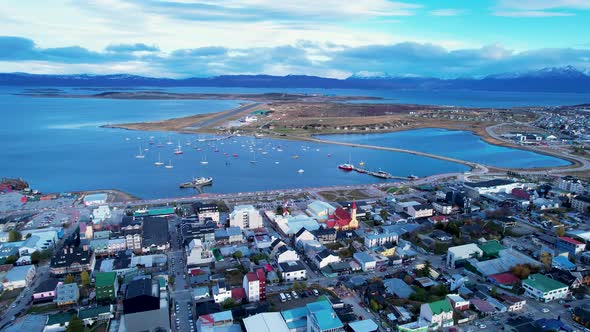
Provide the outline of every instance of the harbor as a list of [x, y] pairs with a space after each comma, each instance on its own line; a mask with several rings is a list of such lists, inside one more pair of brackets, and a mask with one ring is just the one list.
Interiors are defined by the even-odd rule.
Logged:
[[372, 171], [361, 167], [357, 167], [351, 164], [343, 164], [338, 166], [338, 168], [344, 171], [354, 171], [358, 173], [365, 174], [378, 178], [384, 179], [407, 180], [409, 178], [416, 179], [417, 177], [413, 175], [406, 177], [393, 175], [385, 171], [380, 170], [378, 171]]

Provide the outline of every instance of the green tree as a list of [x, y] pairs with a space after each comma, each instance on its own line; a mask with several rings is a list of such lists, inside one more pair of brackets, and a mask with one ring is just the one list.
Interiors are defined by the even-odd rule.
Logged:
[[497, 288], [494, 286], [491, 291], [490, 294], [492, 297], [496, 298], [498, 296], [497, 292]]
[[16, 262], [18, 258], [17, 256], [13, 255], [9, 256], [8, 256], [5, 261], [5, 264], [12, 264], [16, 263]]
[[46, 249], [42, 251], [40, 256], [41, 260], [47, 260], [53, 257], [53, 251], [50, 249]]
[[556, 236], [561, 237], [565, 235], [565, 229], [563, 225], [560, 225], [560, 226], [556, 228], [555, 233], [556, 231]]
[[375, 299], [371, 299], [370, 302], [370, 306], [373, 311], [378, 312], [381, 308], [381, 306]]
[[175, 281], [175, 277], [174, 276], [170, 276], [168, 280], [168, 281], [170, 285], [174, 285]]
[[75, 283], [76, 281], [74, 276], [70, 274], [68, 274], [64, 279], [64, 283], [66, 284]]
[[75, 315], [70, 319], [68, 327], [66, 331], [67, 332], [84, 332], [84, 326], [83, 321], [77, 316]]
[[383, 221], [387, 221], [387, 220], [389, 216], [389, 212], [387, 210], [383, 209], [380, 211], [380, 215], [383, 220]]
[[448, 290], [445, 284], [440, 284], [434, 287], [433, 286], [432, 292], [435, 295], [441, 297], [445, 296], [448, 294]]
[[25, 237], [25, 239], [27, 239], [31, 237], [32, 235], [32, 233], [28, 233]]
[[40, 262], [41, 258], [41, 253], [38, 251], [36, 251], [31, 254], [31, 262], [34, 264], [38, 264]]
[[241, 259], [243, 257], [243, 253], [240, 251], [236, 251], [233, 255], [233, 257], [237, 259]]
[[83, 271], [81, 274], [81, 280], [83, 287], [87, 287], [90, 286], [90, 282], [91, 282], [89, 274], [87, 271]]
[[237, 303], [233, 298], [229, 298], [225, 300], [224, 300], [221, 305], [224, 310], [227, 310], [232, 308], [236, 306], [237, 304]]
[[13, 229], [9, 231], [8, 238], [8, 242], [13, 242], [20, 241], [22, 238], [22, 234], [17, 231]]

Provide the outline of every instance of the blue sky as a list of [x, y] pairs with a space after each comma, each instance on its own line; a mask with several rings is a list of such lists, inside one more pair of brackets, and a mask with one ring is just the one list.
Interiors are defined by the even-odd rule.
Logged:
[[209, 76], [227, 74], [269, 74], [276, 75], [299, 74], [344, 78], [353, 75], [361, 76], [384, 75], [396, 76], [479, 77], [491, 74], [571, 65], [582, 70], [590, 70], [590, 39], [587, 31], [590, 26], [590, 0], [353, 0], [296, 1], [292, 0], [51, 0], [5, 0], [0, 8], [0, 72], [24, 72], [50, 74], [88, 73], [93, 74], [127, 73], [163, 77]]

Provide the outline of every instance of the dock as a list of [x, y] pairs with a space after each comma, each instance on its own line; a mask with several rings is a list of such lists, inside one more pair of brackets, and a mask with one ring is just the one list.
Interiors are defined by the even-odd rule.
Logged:
[[357, 167], [353, 167], [353, 170], [359, 173], [365, 174], [379, 178], [384, 179], [388, 179], [407, 180], [408, 178], [409, 177], [396, 176], [386, 172], [382, 171], [371, 171], [363, 168]]

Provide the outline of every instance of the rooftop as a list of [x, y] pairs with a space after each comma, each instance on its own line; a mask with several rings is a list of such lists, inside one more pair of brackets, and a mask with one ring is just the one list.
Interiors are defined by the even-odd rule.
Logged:
[[530, 275], [528, 279], [524, 280], [523, 283], [528, 285], [543, 292], [548, 292], [554, 290], [563, 288], [567, 288], [568, 286], [560, 282], [547, 277], [544, 275], [537, 273], [536, 274]]
[[569, 237], [568, 237], [563, 236], [558, 238], [561, 240], [567, 242], [574, 245], [584, 245], [584, 243], [582, 242]]
[[286, 332], [290, 331], [280, 313], [276, 312], [267, 312], [254, 315], [243, 319], [244, 326], [247, 332]]
[[439, 301], [433, 302], [428, 304], [433, 314], [439, 314], [443, 312], [451, 312], [453, 311], [452, 307], [447, 299], [444, 299]]
[[465, 185], [472, 188], [486, 188], [504, 185], [506, 185], [514, 183], [513, 181], [505, 179], [496, 179], [492, 180], [479, 182], [465, 182]]
[[96, 287], [104, 287], [113, 286], [116, 278], [116, 273], [114, 272], [99, 272], [95, 274], [95, 283]]
[[365, 332], [376, 331], [378, 330], [378, 326], [373, 320], [369, 319], [364, 319], [366, 320], [362, 320], [349, 323], [349, 327], [355, 332]]
[[344, 327], [342, 323], [334, 311], [329, 301], [325, 300], [319, 301], [307, 304], [306, 306], [310, 314], [314, 316], [321, 330], [326, 330], [340, 328]]

